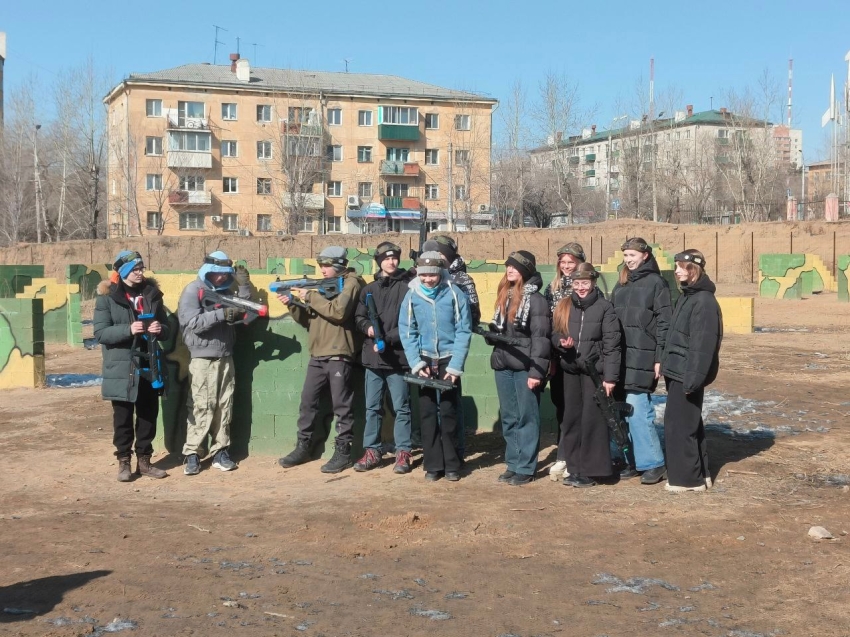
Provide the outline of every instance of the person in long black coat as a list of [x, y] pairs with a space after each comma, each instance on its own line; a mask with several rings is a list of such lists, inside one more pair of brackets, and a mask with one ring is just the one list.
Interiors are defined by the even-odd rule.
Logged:
[[565, 412], [561, 429], [569, 474], [563, 480], [564, 485], [579, 487], [590, 487], [596, 484], [595, 478], [611, 476], [612, 470], [609, 443], [609, 433], [601, 410], [594, 398], [595, 387], [586, 367], [588, 357], [597, 356], [596, 369], [602, 379], [605, 392], [610, 395], [618, 382], [621, 362], [620, 339], [620, 327], [615, 310], [609, 301], [605, 300], [594, 284], [598, 275], [591, 264], [583, 263], [573, 275], [573, 290], [570, 296], [561, 300], [556, 308], [553, 320], [552, 344], [560, 358], [560, 365], [564, 373], [564, 396], [566, 404], [570, 406]]
[[723, 335], [722, 316], [715, 295], [716, 287], [705, 272], [705, 256], [698, 251], [690, 249], [675, 255], [675, 275], [680, 284], [681, 294], [676, 303], [662, 359], [662, 369], [668, 392], [664, 423], [668, 479], [666, 489], [671, 492], [704, 491], [712, 485], [702, 411], [705, 388], [715, 380], [719, 367], [719, 353]]

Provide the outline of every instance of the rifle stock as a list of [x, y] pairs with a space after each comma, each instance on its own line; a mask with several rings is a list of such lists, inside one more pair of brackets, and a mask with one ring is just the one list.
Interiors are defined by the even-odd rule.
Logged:
[[450, 391], [455, 389], [455, 385], [451, 382], [447, 380], [443, 380], [429, 377], [423, 377], [412, 374], [405, 374], [404, 378], [405, 382], [427, 388], [434, 389], [438, 391]]
[[599, 359], [598, 355], [592, 355], [585, 360], [586, 369], [596, 389], [594, 394], [594, 398], [601, 410], [612, 438], [617, 446], [627, 455], [630, 448], [630, 442], [627, 423], [623, 417], [632, 415], [633, 409], [631, 405], [615, 401], [613, 397], [607, 394], [596, 368], [596, 363]]

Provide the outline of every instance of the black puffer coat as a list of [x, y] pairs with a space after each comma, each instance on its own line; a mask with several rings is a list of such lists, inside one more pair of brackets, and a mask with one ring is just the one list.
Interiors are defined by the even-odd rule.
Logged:
[[612, 291], [611, 300], [622, 326], [625, 343], [625, 355], [622, 361], [624, 385], [626, 391], [653, 392], [657, 385], [654, 368], [655, 364], [661, 362], [672, 312], [669, 287], [662, 277], [654, 256], [650, 255], [646, 261], [630, 273], [626, 285], [617, 284]]
[[691, 393], [709, 385], [715, 380], [719, 367], [719, 354], [723, 334], [722, 315], [715, 296], [716, 286], [704, 273], [701, 278], [691, 285], [681, 285], [681, 294], [677, 300], [672, 319], [662, 360], [662, 374], [667, 378], [681, 382], [685, 393]]
[[[375, 275], [375, 280], [361, 289], [358, 304], [355, 311], [355, 323], [358, 330], [366, 335], [362, 350], [362, 366], [374, 369], [394, 370], [399, 372], [409, 370], [403, 347], [401, 343], [398, 326], [400, 308], [407, 292], [409, 281], [415, 277], [415, 271], [399, 268], [390, 276], [380, 272]], [[370, 292], [373, 296], [384, 335], [385, 348], [383, 353], [376, 353], [373, 348], [375, 341], [367, 335], [371, 326], [366, 305], [366, 297]]]
[[505, 336], [523, 338], [523, 344], [519, 345], [495, 344], [490, 360], [491, 369], [498, 370], [528, 371], [531, 378], [542, 380], [546, 377], [549, 368], [551, 327], [547, 302], [539, 292], [542, 282], [539, 273], [535, 273], [525, 284], [537, 286], [538, 291], [530, 295], [529, 301], [530, 305], [527, 324], [524, 330], [508, 320], [506, 324]]
[[[599, 358], [596, 368], [603, 380], [610, 382], [618, 382], [621, 362], [620, 337], [620, 327], [615, 310], [611, 303], [604, 299], [600, 291], [594, 288], [583, 300], [574, 292], [570, 296], [572, 306], [569, 321], [569, 334], [553, 332], [551, 339], [552, 345], [560, 356], [560, 367], [567, 373], [574, 374], [585, 373], [585, 361], [591, 353], [595, 352]], [[564, 349], [560, 346], [560, 340], [572, 336], [575, 343], [574, 348]]]

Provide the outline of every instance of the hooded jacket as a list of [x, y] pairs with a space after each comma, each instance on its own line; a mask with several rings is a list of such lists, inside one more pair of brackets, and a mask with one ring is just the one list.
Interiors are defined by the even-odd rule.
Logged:
[[449, 359], [447, 372], [458, 377], [463, 374], [465, 361], [469, 352], [472, 330], [470, 315], [470, 304], [467, 296], [460, 287], [451, 282], [449, 273], [444, 270], [433, 300], [422, 291], [419, 277], [410, 280], [402, 305], [399, 318], [399, 331], [407, 360], [414, 374], [425, 368], [427, 364], [423, 357], [433, 360]]
[[[131, 305], [121, 284], [103, 280], [97, 285], [97, 295], [93, 317], [94, 337], [101, 346], [103, 359], [101, 392], [104, 399], [114, 401], [135, 402], [138, 396], [139, 376], [134, 371], [130, 353], [134, 338], [130, 330], [130, 324], [135, 321], [138, 314]], [[147, 278], [141, 284], [139, 288], [145, 312], [153, 313], [163, 328], [157, 340], [167, 340], [171, 336], [164, 307], [162, 301], [163, 296], [155, 279]]]
[[[572, 305], [568, 324], [569, 334], [553, 332], [551, 338], [552, 345], [560, 357], [561, 368], [567, 373], [574, 374], [586, 373], [585, 362], [594, 351], [599, 357], [595, 368], [604, 381], [616, 383], [619, 379], [621, 361], [620, 338], [620, 327], [615, 310], [609, 301], [605, 300], [598, 289], [594, 288], [583, 300], [574, 291], [569, 298]], [[572, 336], [575, 346], [568, 349], [561, 348], [560, 340]]]
[[[223, 295], [232, 295], [230, 288], [234, 281], [231, 268], [206, 263], [199, 269], [198, 277], [187, 285], [182, 292], [178, 305], [178, 317], [184, 342], [193, 358], [220, 358], [232, 355], [235, 338], [235, 326], [227, 324], [224, 314], [224, 309], [202, 304], [200, 294], [203, 289], [214, 290]], [[214, 273], [225, 273], [229, 275], [223, 284], [215, 288], [208, 279], [208, 275]], [[249, 285], [239, 287], [237, 297], [250, 300], [251, 293]]]
[[347, 268], [339, 274], [344, 280], [341, 293], [332, 299], [327, 299], [315, 290], [308, 290], [305, 300], [307, 308], [293, 303], [287, 307], [293, 319], [308, 330], [309, 351], [312, 358], [342, 357], [353, 360], [360, 348], [361, 338], [355, 327], [354, 317], [361, 290], [366, 283], [351, 268]]
[[551, 326], [548, 305], [545, 298], [538, 292], [543, 283], [540, 274], [535, 272], [525, 285], [536, 286], [538, 291], [533, 292], [529, 299], [530, 306], [527, 325], [524, 331], [511, 321], [506, 321], [505, 336], [523, 338], [523, 345], [511, 345], [495, 343], [490, 359], [491, 369], [498, 370], [529, 371], [529, 377], [541, 380], [545, 379], [549, 369]]
[[715, 380], [719, 369], [719, 354], [723, 335], [722, 314], [715, 297], [716, 285], [704, 273], [701, 278], [690, 285], [681, 285], [681, 294], [677, 300], [673, 314], [662, 359], [662, 373], [665, 377], [681, 382], [685, 393], [691, 393], [709, 385]]
[[[364, 336], [361, 359], [362, 364], [366, 367], [373, 369], [395, 370], [401, 372], [409, 369], [399, 333], [399, 313], [410, 282], [416, 276], [415, 272], [399, 268], [389, 276], [380, 271], [375, 275], [375, 280], [367, 285], [360, 291], [359, 300], [355, 313], [355, 321], [357, 328]], [[375, 302], [385, 343], [384, 353], [375, 352], [373, 348], [375, 342], [373, 338], [366, 336], [371, 325], [365, 299], [370, 292]]]
[[655, 364], [660, 362], [664, 350], [672, 312], [669, 287], [661, 276], [655, 257], [651, 255], [639, 267], [629, 273], [627, 285], [616, 284], [610, 298], [623, 328], [625, 342], [622, 377], [626, 391], [653, 392], [658, 382], [655, 376]]

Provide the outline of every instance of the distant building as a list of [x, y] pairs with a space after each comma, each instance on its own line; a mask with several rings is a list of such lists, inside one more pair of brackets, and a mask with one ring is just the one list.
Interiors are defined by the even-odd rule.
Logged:
[[251, 68], [249, 62], [233, 53], [231, 65], [190, 64], [157, 72], [134, 74], [115, 86], [104, 100], [108, 110], [109, 154], [108, 228], [110, 237], [134, 234], [203, 235], [213, 233], [261, 234], [415, 231], [426, 207], [431, 228], [446, 228], [450, 210], [462, 230], [465, 222], [489, 224], [491, 116], [496, 100], [478, 94], [448, 89], [394, 76]]

